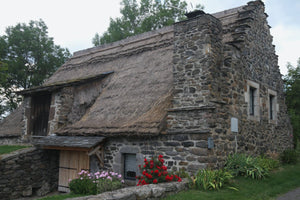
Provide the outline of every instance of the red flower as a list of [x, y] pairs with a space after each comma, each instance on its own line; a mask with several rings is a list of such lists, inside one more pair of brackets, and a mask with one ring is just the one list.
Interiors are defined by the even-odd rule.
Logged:
[[142, 185], [146, 185], [147, 184], [145, 180], [142, 180], [141, 184], [142, 182]]
[[177, 181], [179, 182], [183, 181], [182, 180], [179, 176]]
[[144, 168], [146, 168], [146, 165], [144, 165]]
[[158, 158], [163, 158], [163, 156], [161, 155], [159, 155]]
[[166, 166], [162, 166], [162, 168], [165, 172], [167, 169], [167, 167]]
[[147, 159], [145, 157], [144, 162], [147, 162]]
[[151, 174], [146, 174], [147, 178], [152, 179], [153, 178]]
[[155, 184], [158, 182], [157, 179], [154, 179], [153, 182]]
[[142, 174], [145, 175], [146, 173], [145, 169]]
[[155, 173], [159, 173], [159, 170], [157, 169], [153, 172]]
[[166, 181], [172, 181], [173, 179], [173, 175], [171, 176], [167, 175], [165, 178]]

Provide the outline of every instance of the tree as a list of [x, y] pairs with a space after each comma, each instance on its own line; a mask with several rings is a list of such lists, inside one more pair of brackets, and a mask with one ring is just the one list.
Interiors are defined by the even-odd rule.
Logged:
[[[185, 19], [184, 15], [187, 8], [187, 4], [186, 1], [174, 0], [166, 0], [162, 1], [158, 0], [141, 0], [139, 5], [137, 0], [122, 0], [121, 4], [122, 6], [121, 11], [122, 17], [114, 19], [110, 18], [110, 24], [106, 32], [101, 36], [97, 32], [91, 42], [96, 46], [107, 43], [109, 43], [123, 39], [127, 37], [139, 34], [145, 32], [161, 28], [165, 26], [171, 25], [175, 22]], [[203, 9], [203, 6], [197, 4], [196, 9]]]
[[0, 102], [2, 112], [14, 109], [20, 100], [14, 93], [16, 89], [26, 89], [35, 86], [40, 86], [44, 80], [53, 74], [70, 56], [68, 49], [61, 48], [60, 46], [54, 44], [53, 38], [49, 37], [46, 24], [41, 20], [37, 21], [30, 21], [29, 24], [20, 23], [15, 26], [8, 27], [5, 32], [6, 34], [0, 37], [0, 74], [1, 78], [0, 85], [0, 96], [1, 104]]
[[289, 114], [293, 128], [294, 134], [294, 142], [296, 147], [297, 142], [300, 138], [300, 86], [300, 57], [298, 60], [297, 67], [293, 67], [289, 62], [287, 66], [288, 70], [288, 74], [284, 77], [285, 86], [286, 98], [286, 102], [288, 109]]

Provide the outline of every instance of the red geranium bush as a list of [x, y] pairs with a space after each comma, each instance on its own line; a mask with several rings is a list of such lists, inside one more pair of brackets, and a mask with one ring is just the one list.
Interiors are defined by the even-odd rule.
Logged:
[[153, 158], [149, 160], [148, 161], [145, 157], [144, 161], [144, 165], [143, 166], [139, 165], [139, 168], [142, 174], [142, 175], [137, 177], [138, 181], [138, 186], [150, 184], [156, 184], [158, 183], [176, 181], [181, 182], [181, 178], [178, 176], [174, 174], [170, 174], [167, 170], [167, 168], [164, 164], [164, 160], [162, 155], [159, 155], [158, 158]]

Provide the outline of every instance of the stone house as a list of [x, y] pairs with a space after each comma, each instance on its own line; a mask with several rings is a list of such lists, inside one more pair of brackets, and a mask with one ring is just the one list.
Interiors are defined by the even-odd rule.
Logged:
[[259, 154], [269, 152], [280, 152], [292, 146], [292, 130], [284, 101], [283, 84], [278, 65], [278, 60], [264, 9], [263, 1], [251, 1], [246, 5], [214, 14], [207, 14], [201, 11], [191, 13], [188, 19], [167, 27], [128, 38], [114, 43], [75, 52], [72, 58], [57, 70], [42, 86], [21, 91], [23, 96], [21, 138], [32, 142], [41, 148], [59, 150], [59, 191], [68, 191], [68, 178], [74, 178], [81, 169], [96, 170], [106, 168], [123, 174], [126, 180], [133, 181], [144, 158], [159, 154], [163, 155], [169, 168], [175, 170], [183, 168], [192, 173], [202, 168], [222, 166], [227, 155], [237, 152], [244, 152], [252, 154]]

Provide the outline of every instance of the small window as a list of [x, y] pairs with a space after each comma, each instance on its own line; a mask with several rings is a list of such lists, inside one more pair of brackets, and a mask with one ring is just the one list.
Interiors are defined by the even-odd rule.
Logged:
[[136, 154], [124, 154], [124, 177], [125, 179], [134, 180], [136, 179], [136, 173], [137, 167]]
[[255, 96], [256, 92], [256, 88], [252, 87], [250, 87], [249, 94], [249, 99], [250, 97], [249, 102], [249, 114], [254, 116], [255, 112], [255, 103], [256, 101]]
[[269, 118], [269, 122], [276, 123], [277, 117], [278, 104], [277, 103], [277, 92], [272, 90], [268, 89], [268, 102]]
[[259, 84], [255, 82], [248, 80], [247, 83], [247, 89], [245, 92], [245, 101], [247, 102], [248, 106], [247, 111], [248, 115], [248, 119], [253, 120], [260, 121], [260, 97], [259, 90], [260, 92]]
[[274, 111], [275, 96], [271, 95], [269, 95], [269, 107], [270, 111], [269, 114], [270, 120], [274, 120], [274, 115], [275, 111], [274, 113], [275, 109]]

